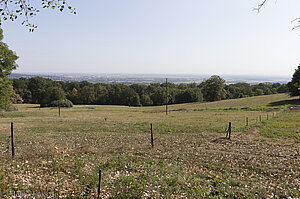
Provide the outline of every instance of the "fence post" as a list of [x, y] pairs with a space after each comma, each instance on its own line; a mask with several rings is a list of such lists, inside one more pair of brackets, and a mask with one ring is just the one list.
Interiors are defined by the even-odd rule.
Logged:
[[59, 118], [61, 115], [60, 104], [58, 105], [59, 113]]
[[153, 138], [153, 127], [151, 122], [151, 143], [152, 149], [154, 147]]
[[166, 115], [168, 115], [168, 80], [166, 77]]
[[14, 132], [13, 125], [15, 123], [11, 122], [11, 139], [12, 153], [12, 157], [16, 156], [15, 155], [14, 141], [13, 138], [13, 130]]
[[100, 199], [100, 192], [101, 178], [101, 169], [99, 169], [99, 176], [98, 189], [98, 199]]
[[268, 113], [267, 115], [267, 121], [269, 118]]
[[262, 116], [260, 114], [259, 118], [259, 122], [262, 122]]
[[230, 139], [231, 135], [231, 122], [229, 122], [228, 133], [228, 139]]
[[250, 125], [249, 124], [249, 121], [247, 120], [249, 120], [247, 116], [246, 118], [246, 126]]

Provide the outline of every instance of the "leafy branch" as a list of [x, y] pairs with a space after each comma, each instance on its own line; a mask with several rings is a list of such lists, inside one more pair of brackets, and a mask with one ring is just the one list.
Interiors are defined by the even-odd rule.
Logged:
[[[41, 11], [31, 4], [30, 5], [30, 0], [0, 0], [0, 25], [1, 27], [3, 21], [9, 20], [14, 21], [18, 19], [18, 18], [22, 18], [22, 25], [24, 25], [28, 27], [30, 32], [32, 32], [38, 27], [30, 22], [30, 18], [31, 18], [37, 15], [37, 14]], [[76, 12], [75, 8], [74, 8], [68, 4], [66, 0], [41, 0], [41, 4], [42, 8], [50, 8], [54, 10], [57, 9], [62, 12], [63, 11], [67, 9], [68, 10], [73, 14], [76, 14]]]

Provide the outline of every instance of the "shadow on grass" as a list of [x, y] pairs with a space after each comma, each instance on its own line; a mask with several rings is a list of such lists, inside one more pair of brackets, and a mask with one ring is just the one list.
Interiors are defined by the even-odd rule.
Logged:
[[300, 99], [292, 99], [290, 100], [285, 100], [273, 102], [269, 103], [268, 106], [276, 106], [291, 105], [300, 105]]
[[33, 106], [28, 108], [35, 108], [33, 109], [39, 108], [43, 108], [41, 107], [39, 105], [37, 106]]

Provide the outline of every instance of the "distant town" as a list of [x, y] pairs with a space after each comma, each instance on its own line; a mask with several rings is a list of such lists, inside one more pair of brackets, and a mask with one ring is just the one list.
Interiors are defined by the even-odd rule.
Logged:
[[[104, 74], [95, 74], [73, 73], [12, 73], [9, 78], [11, 79], [26, 78], [30, 78], [38, 76], [51, 79], [57, 81], [87, 81], [93, 83], [119, 84], [124, 84], [128, 85], [135, 84], [145, 84], [162, 83], [166, 81], [166, 78], [168, 78], [168, 82], [176, 84], [200, 83], [204, 80], [209, 78], [212, 75], [189, 75], [167, 74]], [[227, 75], [219, 75], [226, 80], [226, 84], [232, 84], [240, 82], [252, 84], [265, 83], [263, 82], [280, 83], [286, 83], [290, 81], [292, 77], [284, 76], [265, 76]]]

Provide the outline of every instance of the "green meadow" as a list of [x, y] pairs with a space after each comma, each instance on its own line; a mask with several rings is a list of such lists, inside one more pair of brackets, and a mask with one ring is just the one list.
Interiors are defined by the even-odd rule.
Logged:
[[[0, 112], [0, 197], [12, 198], [15, 193], [24, 194], [19, 198], [33, 198], [34, 194], [46, 198], [97, 198], [99, 168], [102, 172], [100, 198], [289, 198], [300, 198], [300, 110], [290, 108], [291, 106], [300, 107], [300, 98], [291, 98], [285, 94], [277, 94], [205, 103], [195, 103], [172, 105], [168, 106], [168, 116], [164, 106], [148, 107], [138, 107], [99, 105], [82, 105], [71, 108], [62, 108], [60, 118], [58, 108], [39, 108], [39, 105], [27, 104], [15, 105], [16, 111]], [[16, 156], [12, 159], [11, 150], [11, 122], [14, 122], [14, 139]], [[233, 123], [231, 140], [225, 138], [229, 122]], [[153, 124], [154, 148], [151, 147], [150, 136], [150, 124]]]

